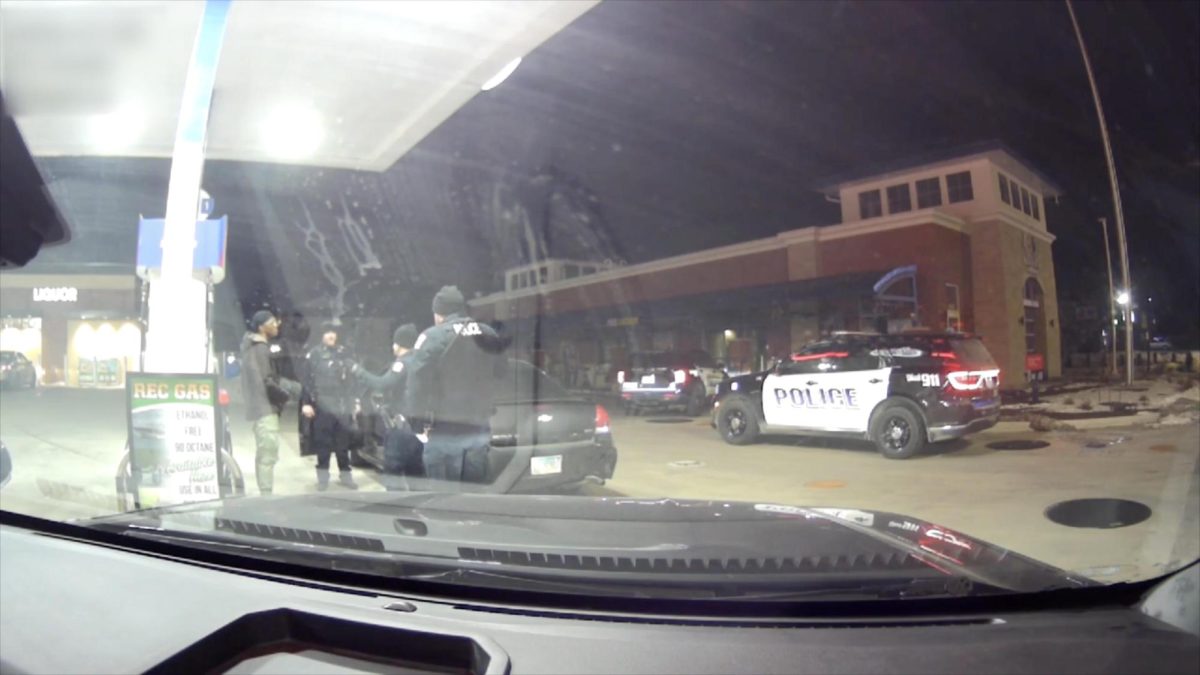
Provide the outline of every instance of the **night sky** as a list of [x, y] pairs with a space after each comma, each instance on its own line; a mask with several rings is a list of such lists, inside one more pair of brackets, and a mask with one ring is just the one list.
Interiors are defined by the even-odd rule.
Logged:
[[[488, 164], [515, 171], [551, 164], [575, 175], [601, 198], [618, 249], [633, 262], [754, 238], [800, 227], [837, 222], [838, 212], [814, 190], [828, 176], [947, 147], [994, 139], [1006, 142], [1066, 190], [1060, 205], [1047, 204], [1049, 227], [1054, 234], [1060, 295], [1104, 306], [1107, 285], [1098, 217], [1112, 215], [1112, 200], [1094, 107], [1066, 5], [1060, 2], [819, 3], [815, 2], [656, 3], [604, 2], [535, 51], [503, 86], [480, 95], [417, 147], [412, 157]], [[1113, 139], [1138, 296], [1152, 297], [1169, 331], [1195, 333], [1200, 309], [1200, 121], [1200, 3], [1083, 2], [1075, 6], [1093, 62]]]

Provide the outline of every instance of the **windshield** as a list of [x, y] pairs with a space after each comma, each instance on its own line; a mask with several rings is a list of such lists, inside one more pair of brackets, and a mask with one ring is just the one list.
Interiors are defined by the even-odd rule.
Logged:
[[[614, 593], [858, 599], [937, 579], [966, 578], [992, 593], [1154, 578], [1200, 558], [1197, 462], [1200, 457], [1200, 126], [1200, 10], [1196, 3], [298, 2], [4, 2], [0, 7], [0, 93], [71, 236], [0, 274], [0, 436], [12, 459], [0, 509], [147, 538], [149, 521], [199, 548], [235, 540], [254, 555], [381, 574], [371, 555], [406, 561], [447, 583], [477, 585], [546, 577]], [[19, 242], [4, 217], [6, 262]]]

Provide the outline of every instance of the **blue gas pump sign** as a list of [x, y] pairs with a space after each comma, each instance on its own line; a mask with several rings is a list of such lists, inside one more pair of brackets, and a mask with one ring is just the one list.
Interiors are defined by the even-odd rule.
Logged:
[[[197, 221], [195, 231], [195, 248], [193, 254], [193, 277], [212, 284], [220, 283], [224, 279], [227, 242], [227, 215], [218, 219]], [[161, 272], [163, 254], [162, 241], [165, 225], [165, 218], [140, 218], [139, 223], [137, 255], [137, 273], [139, 277], [150, 280]]]

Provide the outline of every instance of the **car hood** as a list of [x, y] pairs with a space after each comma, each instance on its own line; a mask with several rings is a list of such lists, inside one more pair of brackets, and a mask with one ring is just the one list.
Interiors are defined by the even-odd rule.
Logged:
[[298, 550], [354, 553], [418, 564], [563, 577], [585, 573], [590, 579], [609, 575], [637, 581], [714, 579], [762, 582], [787, 578], [934, 577], [963, 578], [1003, 590], [1026, 592], [1085, 585], [1087, 581], [1008, 550], [918, 518], [878, 511], [745, 502], [607, 497], [525, 496], [472, 494], [348, 492], [291, 496], [238, 498], [150, 510], [87, 521], [95, 527], [143, 535], [261, 545], [279, 555]]

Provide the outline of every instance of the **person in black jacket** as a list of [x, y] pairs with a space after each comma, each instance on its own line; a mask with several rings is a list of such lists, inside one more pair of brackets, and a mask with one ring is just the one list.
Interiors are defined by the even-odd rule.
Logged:
[[432, 305], [435, 325], [423, 332], [416, 342], [406, 369], [408, 374], [405, 396], [405, 407], [415, 430], [426, 435], [423, 459], [426, 474], [429, 478], [481, 482], [487, 475], [487, 456], [491, 440], [490, 419], [494, 410], [493, 392], [495, 384], [503, 373], [504, 362], [500, 355], [505, 344], [491, 327], [467, 316], [465, 298], [455, 286], [445, 286], [435, 295]]
[[270, 340], [279, 335], [279, 320], [268, 310], [260, 310], [254, 314], [249, 323], [249, 330], [244, 337], [241, 346], [241, 375], [246, 411], [246, 419], [252, 422], [256, 444], [255, 463], [256, 482], [262, 495], [270, 495], [273, 491], [273, 469], [278, 460], [279, 448], [279, 414], [289, 398], [301, 395], [301, 387], [299, 383], [280, 376], [276, 371], [270, 357]]
[[336, 455], [339, 472], [339, 484], [350, 489], [358, 489], [353, 479], [349, 456], [349, 448], [352, 438], [352, 422], [357, 402], [354, 389], [356, 382], [354, 375], [357, 367], [338, 341], [339, 327], [333, 323], [326, 323], [321, 328], [321, 343], [308, 352], [305, 384], [301, 400], [301, 413], [312, 420], [312, 442], [317, 454], [317, 490], [324, 491], [329, 487], [331, 455]]
[[406, 324], [396, 329], [393, 336], [393, 351], [396, 358], [389, 371], [381, 375], [374, 375], [360, 368], [356, 372], [359, 382], [370, 391], [386, 395], [385, 410], [381, 411], [386, 420], [386, 432], [384, 438], [383, 470], [385, 486], [392, 487], [392, 482], [386, 477], [396, 475], [415, 475], [421, 473], [421, 456], [423, 445], [409, 423], [405, 408], [405, 390], [412, 349], [419, 335], [414, 324]]

